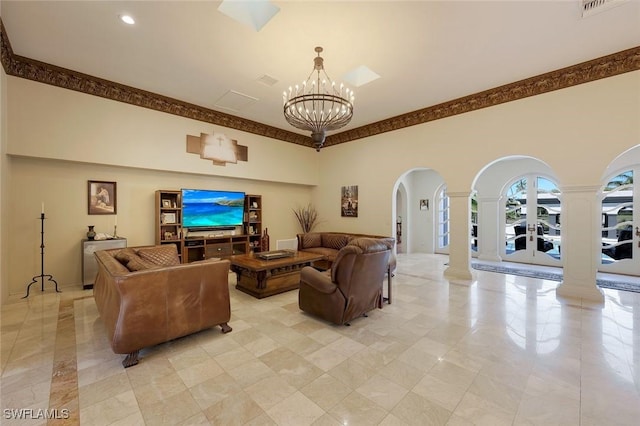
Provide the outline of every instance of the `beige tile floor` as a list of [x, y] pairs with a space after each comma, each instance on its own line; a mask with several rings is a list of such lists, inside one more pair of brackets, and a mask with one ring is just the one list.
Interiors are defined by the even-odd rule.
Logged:
[[47, 424], [46, 419], [14, 420], [7, 409], [31, 409], [31, 417], [38, 417], [38, 409], [58, 409], [58, 417], [70, 416], [51, 424], [115, 425], [206, 424], [217, 425], [532, 425], [633, 425], [640, 419], [640, 294], [605, 290], [605, 306], [556, 299], [554, 282], [478, 271], [474, 282], [449, 282], [442, 277], [447, 257], [434, 255], [400, 255], [393, 303], [352, 322], [350, 327], [329, 325], [298, 311], [296, 290], [259, 301], [234, 289], [235, 276], [230, 275], [233, 332], [224, 335], [216, 328], [143, 351], [140, 364], [126, 370], [121, 367], [122, 356], [111, 353], [90, 291], [36, 292], [27, 300], [13, 300], [1, 310], [1, 425]]

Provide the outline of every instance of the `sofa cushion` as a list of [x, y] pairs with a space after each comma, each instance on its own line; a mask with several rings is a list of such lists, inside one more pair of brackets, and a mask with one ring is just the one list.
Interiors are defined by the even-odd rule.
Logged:
[[159, 265], [157, 265], [145, 260], [140, 257], [136, 255], [136, 257], [130, 259], [126, 266], [129, 271], [133, 272], [150, 269], [156, 269], [162, 267]]
[[147, 247], [141, 248], [137, 250], [137, 254], [144, 260], [156, 265], [163, 266], [175, 266], [180, 264], [180, 260], [178, 255], [176, 246], [173, 244], [161, 245], [163, 246]]
[[126, 248], [120, 251], [114, 256], [128, 271], [133, 272], [148, 269], [157, 268], [157, 265], [140, 257], [132, 248]]
[[322, 244], [322, 238], [320, 233], [306, 233], [302, 235], [301, 244], [303, 249], [309, 248], [320, 247]]
[[333, 261], [335, 258], [339, 250], [323, 247], [312, 247], [314, 248], [305, 249], [304, 251], [306, 252], [319, 254], [324, 256], [326, 260], [328, 260]]
[[124, 248], [116, 253], [114, 257], [123, 265], [126, 266], [129, 261], [134, 257], [139, 257], [132, 248]]
[[323, 233], [321, 237], [322, 245], [323, 247], [337, 250], [341, 249], [349, 243], [350, 236], [346, 234]]

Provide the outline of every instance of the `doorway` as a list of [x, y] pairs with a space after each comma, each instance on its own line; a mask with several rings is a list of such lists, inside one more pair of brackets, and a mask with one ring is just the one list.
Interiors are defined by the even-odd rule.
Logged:
[[602, 199], [601, 206], [602, 219], [601, 236], [602, 249], [600, 271], [604, 272], [631, 275], [640, 275], [640, 220], [640, 216], [634, 207], [634, 202], [638, 195], [638, 189], [634, 184], [634, 177], [640, 173], [640, 164], [611, 177], [600, 193]]
[[504, 195], [504, 260], [516, 262], [552, 266], [561, 266], [561, 193], [557, 185], [552, 179], [536, 174], [528, 174], [519, 177], [507, 185]]

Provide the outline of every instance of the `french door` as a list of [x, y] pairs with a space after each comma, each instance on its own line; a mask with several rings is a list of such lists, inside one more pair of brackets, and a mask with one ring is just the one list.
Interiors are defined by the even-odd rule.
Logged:
[[602, 224], [601, 233], [602, 249], [600, 271], [605, 272], [640, 276], [640, 215], [634, 208], [634, 200], [638, 198], [638, 189], [634, 184], [634, 176], [640, 173], [640, 164], [618, 174], [609, 180], [602, 190], [600, 195], [602, 199]]
[[508, 261], [553, 266], [561, 266], [561, 231], [560, 224], [561, 202], [561, 194], [555, 182], [545, 177], [533, 174], [529, 174], [518, 178], [508, 186], [504, 195], [505, 205], [505, 242], [503, 259]]

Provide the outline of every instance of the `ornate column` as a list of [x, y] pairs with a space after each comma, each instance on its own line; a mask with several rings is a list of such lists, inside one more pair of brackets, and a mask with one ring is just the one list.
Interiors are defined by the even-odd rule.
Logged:
[[561, 251], [563, 266], [563, 280], [556, 290], [556, 296], [563, 297], [580, 298], [592, 301], [604, 303], [604, 293], [596, 286], [596, 276], [601, 250], [601, 244], [599, 238], [601, 215], [597, 195], [600, 188], [596, 186], [572, 186], [561, 188], [562, 194], [562, 209], [561, 222], [562, 242]]
[[450, 230], [449, 266], [445, 271], [444, 275], [451, 278], [466, 279], [473, 279], [470, 267], [471, 252], [470, 245], [470, 222], [471, 218], [470, 205], [470, 192], [446, 192], [449, 198]]
[[504, 208], [501, 208], [501, 203], [502, 197], [478, 197], [478, 216], [479, 220], [478, 227], [478, 259], [490, 261], [501, 261], [500, 250], [501, 245], [504, 246], [504, 240], [500, 238], [503, 233], [500, 228], [504, 223]]

